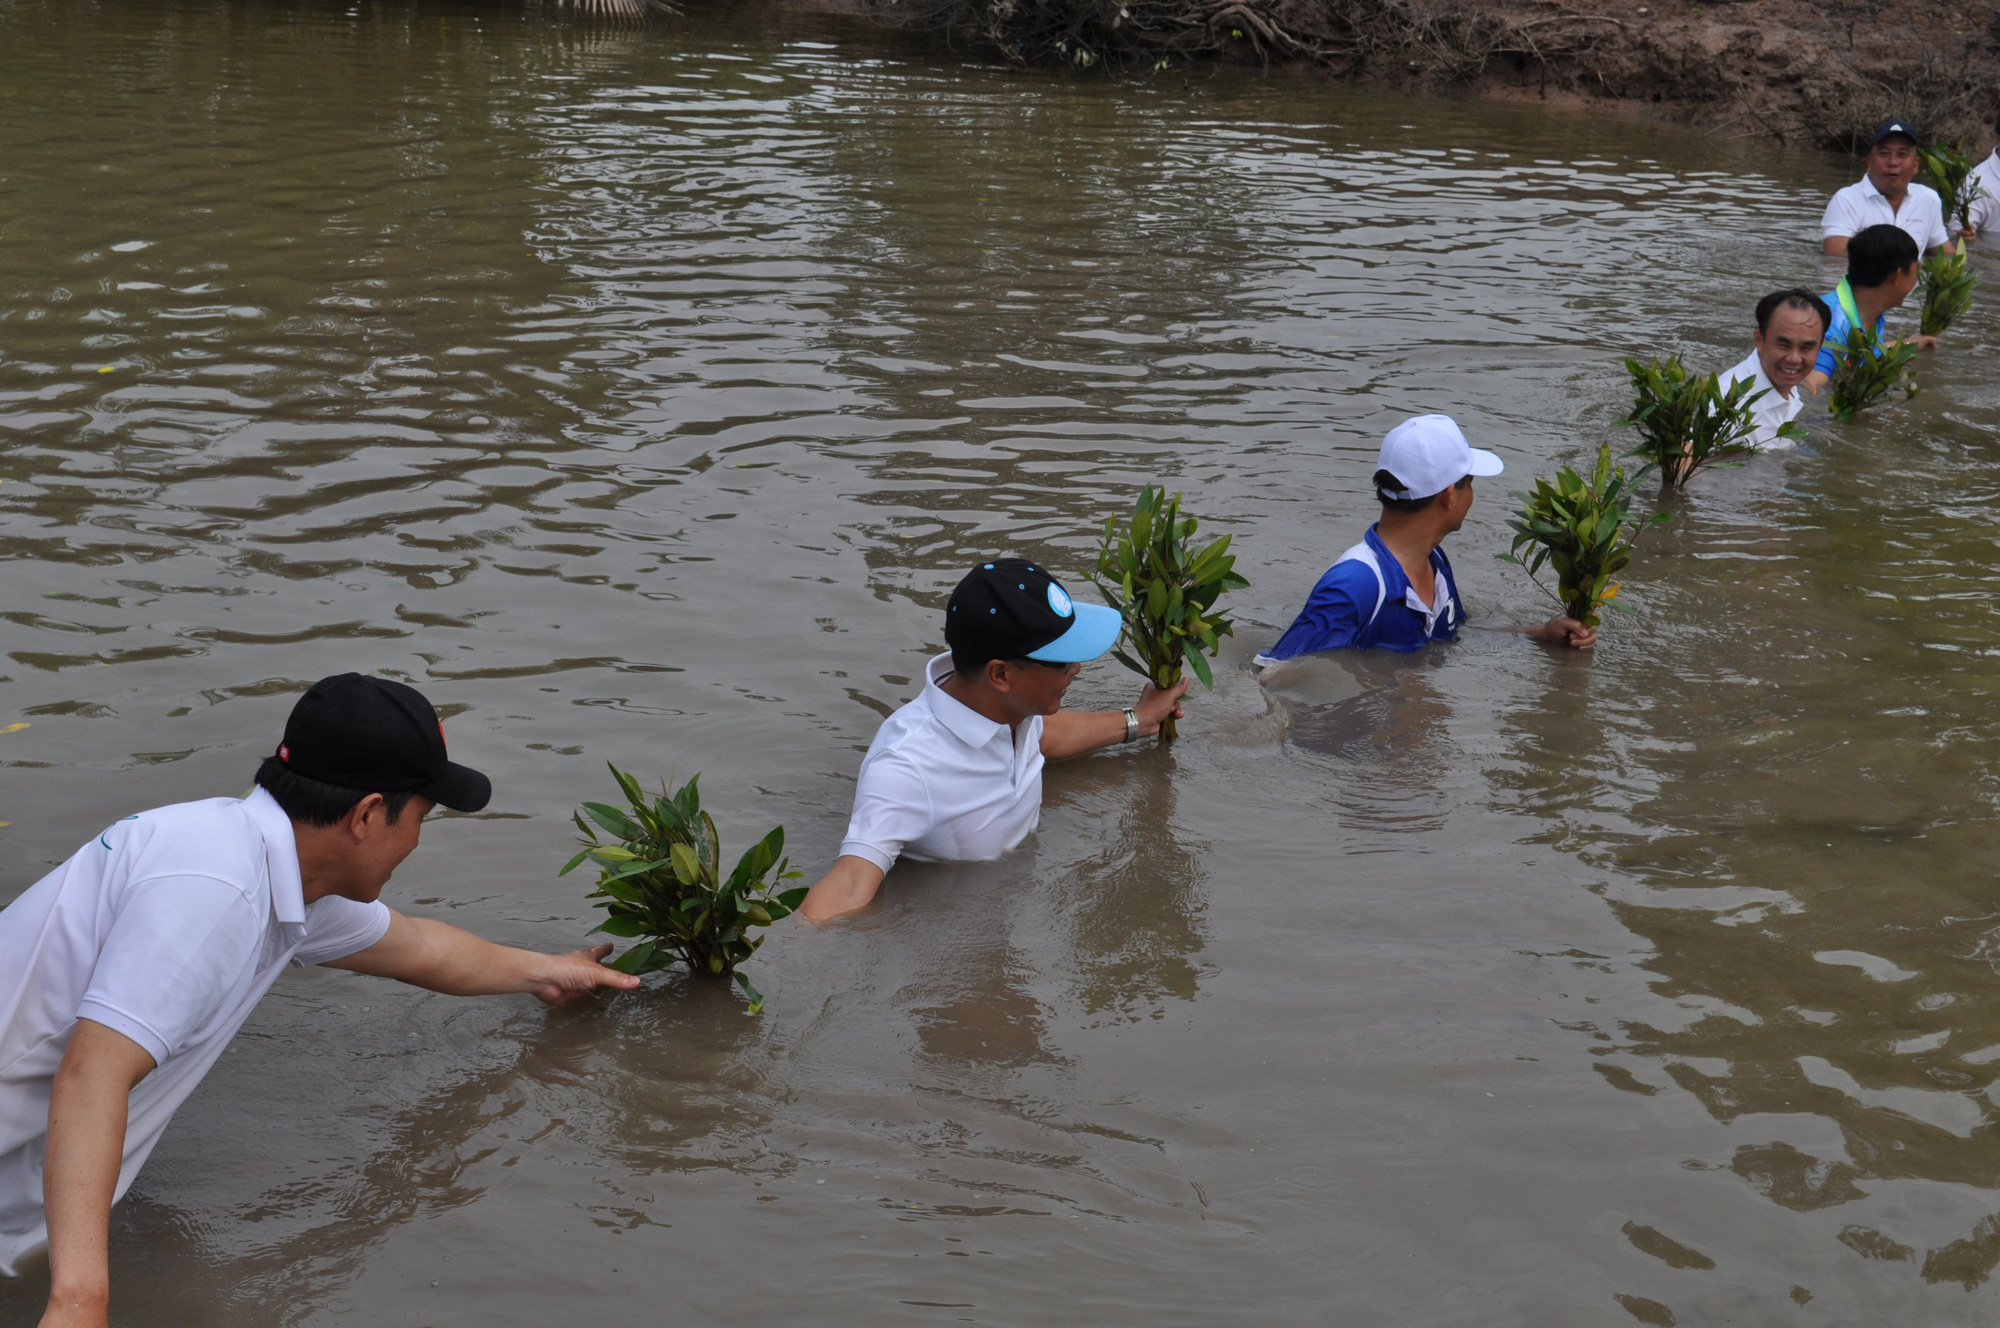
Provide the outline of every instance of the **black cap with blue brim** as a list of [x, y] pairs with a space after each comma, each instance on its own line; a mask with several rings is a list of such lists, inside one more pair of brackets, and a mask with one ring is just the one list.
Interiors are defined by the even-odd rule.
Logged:
[[1050, 664], [1080, 663], [1102, 656], [1116, 644], [1123, 624], [1118, 612], [1104, 606], [1076, 602], [1051, 575], [1026, 559], [1002, 558], [975, 566], [954, 589], [947, 610], [945, 641], [957, 659], [978, 662], [1028, 658]]

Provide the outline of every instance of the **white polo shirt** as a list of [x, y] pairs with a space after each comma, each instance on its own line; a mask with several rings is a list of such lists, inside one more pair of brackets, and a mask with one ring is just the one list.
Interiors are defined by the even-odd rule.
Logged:
[[952, 657], [948, 652], [928, 662], [923, 692], [883, 721], [861, 765], [851, 821], [839, 852], [872, 862], [886, 873], [900, 855], [926, 861], [991, 860], [1012, 849], [1037, 827], [1041, 802], [1043, 717], [1034, 716], [1013, 727], [987, 719], [941, 690], [937, 684], [952, 672]]
[[1974, 229], [1983, 240], [1990, 230], [2000, 229], [2000, 147], [1976, 166], [1970, 178], [1977, 181], [1981, 191], [1970, 207], [1970, 214]]
[[1751, 411], [1757, 427], [1754, 433], [1746, 440], [1752, 448], [1778, 450], [1795, 446], [1792, 439], [1778, 437], [1779, 428], [1794, 419], [1804, 408], [1803, 396], [1796, 387], [1789, 397], [1782, 394], [1763, 371], [1758, 353], [1753, 349], [1747, 358], [1721, 376], [1719, 386], [1726, 394], [1738, 380], [1753, 382], [1752, 391], [1763, 391], [1767, 394], [1752, 404]]
[[1950, 240], [1942, 215], [1942, 205], [1939, 195], [1927, 185], [1910, 183], [1900, 209], [1895, 209], [1865, 175], [1860, 181], [1835, 192], [1825, 211], [1822, 225], [1823, 237], [1851, 237], [1863, 229], [1878, 224], [1894, 224], [1907, 232], [1916, 242], [1920, 256]]
[[392, 916], [386, 905], [327, 897], [305, 906], [291, 822], [268, 793], [259, 788], [247, 799], [213, 799], [158, 808], [117, 822], [0, 912], [0, 1274], [12, 1274], [18, 1258], [45, 1244], [42, 1174], [52, 1082], [80, 1015], [137, 1041], [157, 1063], [130, 1093], [127, 1131], [115, 1198], [122, 1198], [179, 1106], [196, 1086], [286, 964], [322, 963], [363, 950], [384, 936]]

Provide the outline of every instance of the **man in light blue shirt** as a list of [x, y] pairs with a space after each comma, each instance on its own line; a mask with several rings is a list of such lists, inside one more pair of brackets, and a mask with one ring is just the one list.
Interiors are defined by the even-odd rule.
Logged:
[[[1374, 480], [1382, 506], [1381, 519], [1320, 578], [1290, 628], [1254, 662], [1265, 667], [1310, 652], [1334, 649], [1384, 649], [1407, 652], [1454, 638], [1466, 617], [1449, 561], [1439, 545], [1461, 527], [1473, 501], [1472, 478], [1500, 474], [1504, 464], [1494, 452], [1470, 448], [1457, 424], [1445, 415], [1424, 415], [1402, 422], [1385, 437]], [[1534, 639], [1581, 648], [1594, 646], [1596, 630], [1563, 615], [1526, 631]]]

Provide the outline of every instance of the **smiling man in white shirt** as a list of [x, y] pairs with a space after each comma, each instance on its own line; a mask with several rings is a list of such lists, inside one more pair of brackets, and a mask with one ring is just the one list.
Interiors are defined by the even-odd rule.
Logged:
[[1891, 119], [1877, 126], [1865, 162], [1864, 178], [1834, 193], [1822, 217], [1823, 253], [1832, 256], [1845, 255], [1851, 237], [1873, 224], [1892, 224], [1904, 230], [1916, 242], [1920, 256], [1938, 248], [1950, 249], [1952, 242], [1943, 217], [1940, 196], [1930, 187], [1913, 182], [1921, 164], [1919, 157], [1920, 139], [1905, 121]]
[[[2000, 227], [2000, 142], [1993, 151], [1975, 167], [1969, 179], [1979, 188], [1969, 208], [1973, 231], [1967, 238], [1984, 238]], [[2000, 137], [2000, 118], [1996, 118], [1994, 129], [1996, 137]]]
[[276, 754], [261, 765], [251, 796], [183, 803], [125, 817], [0, 911], [0, 1274], [13, 1274], [21, 1257], [47, 1245], [52, 1289], [42, 1328], [105, 1328], [109, 1316], [109, 1212], [129, 1187], [171, 1120], [286, 965], [327, 964], [454, 994], [531, 993], [551, 1005], [599, 986], [630, 988], [639, 982], [600, 964], [610, 945], [552, 956], [494, 945], [444, 923], [407, 918], [378, 901], [383, 885], [418, 843], [421, 821], [434, 804], [476, 812], [491, 796], [487, 777], [447, 759], [441, 724], [427, 699], [403, 684], [347, 673], [315, 683], [295, 706]]
[[1726, 393], [1739, 381], [1751, 381], [1754, 391], [1764, 393], [1750, 404], [1756, 428], [1747, 441], [1751, 447], [1761, 449], [1789, 448], [1794, 444], [1780, 432], [1803, 410], [1804, 398], [1799, 389], [1813, 369], [1832, 316], [1824, 302], [1807, 289], [1795, 288], [1767, 294], [1755, 307], [1757, 326], [1752, 354], [1721, 376], [1720, 387]]
[[1022, 559], [1001, 559], [976, 566], [956, 587], [946, 609], [946, 652], [928, 662], [923, 691], [882, 723], [860, 769], [851, 820], [836, 863], [811, 889], [799, 912], [814, 923], [828, 922], [866, 907], [899, 857], [933, 861], [990, 860], [1019, 845], [1039, 824], [1043, 763], [1155, 734], [1168, 714], [1178, 717], [1187, 679], [1164, 692], [1148, 684], [1134, 706], [1107, 712], [1062, 711], [1061, 699], [1085, 662], [1107, 653], [1119, 637], [1121, 622], [1115, 610], [1074, 601], [1049, 573]]

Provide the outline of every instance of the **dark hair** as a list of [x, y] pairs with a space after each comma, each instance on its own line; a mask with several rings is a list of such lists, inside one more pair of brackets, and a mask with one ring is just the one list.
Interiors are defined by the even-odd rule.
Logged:
[[1851, 287], [1874, 288], [1882, 285], [1901, 272], [1920, 261], [1921, 256], [1915, 240], [1897, 225], [1879, 224], [1862, 229], [1850, 239], [1848, 247], [1848, 277]]
[[[1437, 499], [1437, 494], [1411, 499], [1390, 497], [1390, 491], [1405, 489], [1403, 482], [1386, 469], [1379, 469], [1374, 473], [1373, 482], [1383, 511], [1408, 514], [1424, 511]], [[1469, 474], [1455, 482], [1452, 488], [1463, 489], [1469, 485], [1473, 477]]]
[[1767, 332], [1771, 317], [1781, 308], [1797, 309], [1813, 313], [1819, 320], [1823, 335], [1830, 326], [1831, 314], [1823, 300], [1808, 290], [1801, 288], [1790, 288], [1772, 293], [1762, 298], [1756, 307], [1757, 328], [1760, 333]]
[[[255, 784], [266, 790], [292, 820], [315, 826], [337, 825], [368, 793], [328, 784], [297, 774], [275, 755], [264, 759], [256, 773]], [[413, 795], [410, 790], [381, 793], [388, 822], [395, 823]]]

